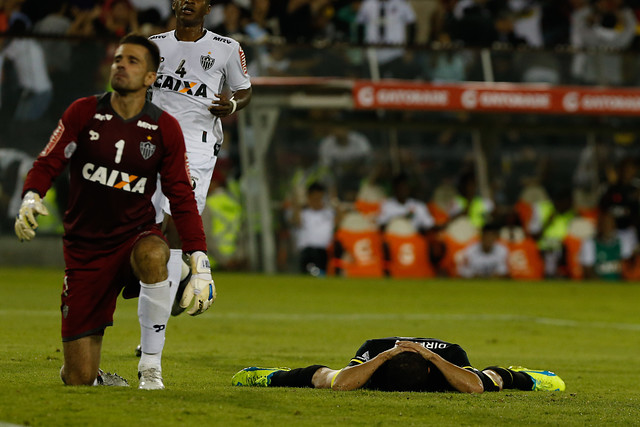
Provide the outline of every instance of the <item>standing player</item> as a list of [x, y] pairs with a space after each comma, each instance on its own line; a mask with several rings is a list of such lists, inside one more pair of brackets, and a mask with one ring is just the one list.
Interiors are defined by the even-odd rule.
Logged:
[[[204, 209], [209, 185], [218, 153], [223, 142], [222, 119], [245, 107], [250, 101], [252, 91], [243, 50], [237, 41], [211, 32], [204, 28], [205, 17], [210, 13], [213, 0], [174, 0], [172, 6], [176, 19], [176, 29], [150, 37], [160, 48], [161, 61], [156, 82], [152, 85], [152, 102], [174, 116], [180, 124], [184, 135], [194, 191], [199, 213]], [[179, 238], [171, 219], [171, 210], [166, 198], [158, 191], [153, 199], [158, 222], [165, 222], [165, 233], [172, 249], [169, 264], [169, 279], [173, 282], [179, 282], [187, 272], [183, 267]], [[179, 306], [175, 293], [171, 295], [175, 300], [173, 314], [179, 314], [184, 308]], [[222, 93], [225, 85], [230, 89], [230, 95]]]
[[90, 385], [95, 383], [99, 367], [102, 341], [105, 328], [112, 325], [117, 297], [125, 285], [140, 285], [138, 311], [144, 352], [138, 366], [139, 389], [162, 389], [161, 360], [166, 324], [170, 315], [170, 284], [166, 267], [170, 250], [155, 220], [155, 213], [151, 200], [159, 173], [162, 187], [169, 198], [184, 251], [190, 255], [192, 278], [184, 293], [184, 305], [195, 299], [191, 314], [204, 312], [212, 303], [216, 295], [207, 261], [205, 237], [191, 187], [182, 133], [177, 120], [145, 100], [147, 89], [155, 80], [160, 57], [157, 46], [142, 36], [130, 35], [123, 38], [117, 50], [111, 67], [110, 82], [115, 92], [78, 99], [65, 111], [49, 142], [28, 173], [23, 190], [23, 202], [14, 226], [20, 240], [32, 240], [37, 227], [36, 216], [49, 214], [41, 201], [55, 178], [69, 165], [70, 181], [69, 203], [64, 218], [63, 248], [66, 265], [61, 309], [64, 362], [61, 372], [62, 381], [69, 385]]

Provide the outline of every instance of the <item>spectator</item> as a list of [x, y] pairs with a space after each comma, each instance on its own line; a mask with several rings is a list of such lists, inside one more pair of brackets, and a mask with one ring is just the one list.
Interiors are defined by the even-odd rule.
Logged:
[[272, 14], [271, 9], [271, 0], [252, 0], [251, 3], [249, 22], [245, 26], [244, 30], [254, 41], [263, 42], [269, 37], [279, 35], [277, 29], [278, 25], [277, 20]]
[[616, 229], [616, 221], [614, 215], [608, 212], [603, 212], [598, 219], [597, 232], [595, 238], [584, 241], [580, 249], [579, 258], [584, 270], [584, 276], [587, 278], [593, 278], [609, 280], [621, 280], [623, 271], [623, 263], [625, 259], [629, 259], [633, 253], [630, 249], [624, 245], [619, 233]]
[[635, 159], [627, 158], [620, 163], [617, 175], [614, 182], [610, 185], [602, 196], [599, 203], [600, 212], [611, 214], [615, 221], [615, 226], [619, 237], [625, 250], [625, 253], [628, 257], [635, 250], [638, 243], [637, 236], [640, 199], [640, 190], [637, 183], [637, 167]]
[[68, 30], [68, 34], [70, 35], [86, 37], [91, 37], [98, 34], [98, 28], [102, 28], [99, 19], [102, 13], [102, 8], [98, 5], [89, 0], [70, 0], [70, 13], [73, 21], [70, 28]]
[[[50, 2], [53, 8], [53, 12], [47, 15], [34, 25], [34, 33], [38, 34], [53, 35], [65, 35], [69, 29], [72, 21], [67, 14], [69, 7], [68, 1], [58, 0], [54, 0]], [[45, 40], [41, 42], [45, 52], [45, 56], [48, 68], [51, 75], [59, 71], [64, 72], [69, 72], [71, 53], [71, 46], [67, 41]]]
[[330, 0], [291, 0], [281, 3], [278, 12], [281, 35], [290, 43], [303, 43], [312, 41], [315, 36], [314, 20], [317, 15], [323, 11], [326, 5], [330, 4]]
[[583, 7], [589, 0], [554, 0], [544, 2], [542, 8], [542, 18], [541, 23], [543, 34], [544, 46], [548, 47], [552, 47], [565, 45], [569, 45], [570, 41], [571, 15], [573, 11]]
[[[29, 38], [15, 37], [10, 39], [0, 52], [0, 56], [12, 63], [14, 67], [20, 89], [19, 99], [15, 109], [14, 118], [16, 122], [36, 121], [44, 115], [51, 102], [53, 91], [52, 84], [48, 73], [43, 49], [37, 40]], [[18, 36], [32, 30], [31, 20], [20, 9], [25, 0], [6, 0], [4, 9], [9, 18], [9, 35]]]
[[516, 14], [512, 11], [505, 9], [498, 13], [494, 20], [495, 36], [495, 42], [497, 42], [512, 46], [527, 45], [527, 40], [521, 35], [516, 32], [516, 25], [517, 21]]
[[543, 47], [544, 43], [542, 28], [542, 18], [543, 8], [540, 0], [508, 0], [508, 9], [513, 15], [513, 31], [515, 36], [519, 39], [524, 41], [527, 45], [535, 48], [539, 48]]
[[373, 153], [371, 145], [367, 137], [361, 133], [352, 130], [338, 120], [335, 126], [331, 129], [331, 133], [322, 139], [319, 144], [319, 162], [321, 167], [327, 170], [336, 189], [339, 199], [353, 201], [362, 181], [365, 177], [371, 165]]
[[[558, 274], [559, 267], [566, 267], [565, 252], [563, 248], [563, 243], [568, 232], [568, 228], [570, 223], [576, 216], [573, 206], [572, 193], [570, 189], [563, 189], [555, 193], [553, 197], [553, 204], [551, 212], [533, 215], [539, 217], [542, 223], [540, 227], [534, 227], [538, 232], [536, 234], [538, 238], [538, 246], [543, 256], [545, 268], [545, 275], [548, 277], [556, 277]], [[539, 206], [543, 208], [545, 204]]]
[[[77, 80], [71, 74], [74, 69], [72, 59], [74, 45], [68, 40], [45, 39], [40, 42], [44, 51], [48, 72], [52, 82], [55, 100], [53, 107], [58, 106], [56, 111], [52, 111], [52, 116], [57, 117], [62, 114], [64, 106], [68, 105], [75, 99], [74, 90], [77, 86]], [[71, 18], [71, 8], [68, 0], [53, 0], [50, 5], [52, 12], [47, 15], [34, 26], [34, 33], [38, 34], [62, 36], [67, 35], [74, 35], [72, 29], [76, 24]]]
[[456, 205], [452, 210], [450, 214], [452, 218], [462, 215], [468, 216], [473, 225], [480, 230], [490, 218], [495, 208], [495, 203], [490, 199], [482, 196], [478, 194], [478, 188], [475, 173], [474, 171], [463, 174], [459, 181], [458, 188], [459, 194], [456, 199]]
[[429, 69], [430, 79], [434, 82], [442, 83], [447, 82], [461, 82], [467, 80], [467, 73], [469, 65], [471, 61], [467, 52], [463, 52], [451, 50], [444, 50], [431, 52], [429, 56], [430, 63]]
[[383, 228], [395, 217], [405, 217], [411, 220], [414, 228], [421, 233], [425, 233], [431, 229], [436, 223], [427, 208], [426, 203], [410, 197], [411, 189], [408, 176], [403, 173], [394, 177], [392, 185], [393, 189], [393, 197], [387, 199], [382, 203], [377, 220], [377, 224]]
[[494, 21], [494, 11], [488, 6], [489, 0], [461, 0], [449, 7], [450, 12], [445, 29], [453, 41], [461, 41], [465, 46], [482, 47], [488, 47], [496, 40], [496, 31]]
[[[359, 35], [359, 41], [373, 45], [391, 45], [402, 46], [414, 44], [415, 40], [416, 16], [411, 4], [404, 0], [363, 0], [355, 21], [360, 25]], [[403, 48], [393, 47], [376, 49], [378, 63], [381, 68], [381, 76], [386, 77], [397, 77], [403, 66], [402, 58], [405, 52]]]
[[240, 268], [246, 264], [246, 254], [242, 247], [244, 213], [241, 201], [241, 193], [239, 184], [231, 175], [229, 158], [218, 158], [210, 183], [206, 201], [206, 206], [202, 214], [203, 224], [207, 238], [208, 255], [210, 260], [210, 264], [213, 269], [231, 270]]
[[462, 260], [458, 266], [458, 271], [461, 276], [467, 278], [506, 278], [508, 275], [508, 267], [507, 262], [508, 250], [503, 244], [498, 242], [499, 236], [499, 226], [494, 223], [487, 223], [482, 229], [481, 240], [468, 246], [462, 253]]
[[440, 25], [439, 24], [444, 12], [443, 6], [439, 0], [408, 0], [415, 13], [416, 17], [415, 42], [418, 45], [426, 45], [435, 40], [440, 29]]
[[139, 29], [136, 10], [131, 5], [128, 0], [106, 0], [103, 6], [101, 18], [100, 19], [107, 34], [116, 37], [121, 37], [131, 32], [137, 32]]
[[358, 25], [356, 21], [358, 12], [362, 3], [362, 0], [354, 0], [342, 4], [342, 6], [338, 7], [334, 21], [338, 34], [338, 41], [342, 41], [350, 43], [358, 43]]
[[145, 22], [154, 23], [166, 22], [172, 14], [171, 4], [171, 0], [129, 0], [132, 7], [137, 10], [139, 23]]
[[212, 32], [225, 36], [231, 37], [235, 39], [241, 39], [244, 34], [244, 27], [246, 19], [246, 12], [238, 5], [232, 1], [229, 1], [224, 8], [224, 21], [217, 26], [212, 28]]
[[315, 276], [324, 275], [327, 269], [328, 257], [327, 249], [332, 240], [339, 215], [334, 208], [326, 205], [326, 189], [322, 184], [312, 183], [307, 190], [306, 205], [302, 206], [297, 196], [292, 198], [291, 222], [294, 228], [294, 235], [299, 256], [299, 267], [301, 272], [311, 274]]
[[[624, 50], [630, 46], [636, 33], [636, 18], [631, 10], [625, 7], [622, 0], [594, 0], [592, 4], [575, 11], [572, 16], [571, 33], [571, 45], [578, 49], [609, 49]], [[613, 85], [621, 85], [623, 81], [622, 59], [620, 55], [616, 54], [597, 52], [580, 52], [575, 55], [572, 66], [573, 77], [579, 82], [590, 84]]]

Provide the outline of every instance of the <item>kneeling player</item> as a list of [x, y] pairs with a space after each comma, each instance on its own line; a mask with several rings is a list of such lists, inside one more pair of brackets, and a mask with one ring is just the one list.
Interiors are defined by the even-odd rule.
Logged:
[[232, 380], [232, 385], [243, 386], [295, 387], [328, 388], [335, 390], [353, 390], [362, 388], [386, 391], [415, 391], [434, 392], [455, 391], [469, 393], [478, 393], [508, 389], [551, 391], [563, 391], [566, 387], [564, 381], [552, 372], [532, 370], [520, 367], [505, 368], [493, 366], [480, 371], [472, 367], [465, 351], [458, 345], [431, 338], [410, 338], [392, 337], [365, 341], [347, 367], [340, 370], [334, 370], [322, 365], [317, 365], [291, 370], [284, 368], [246, 368], [235, 374]]

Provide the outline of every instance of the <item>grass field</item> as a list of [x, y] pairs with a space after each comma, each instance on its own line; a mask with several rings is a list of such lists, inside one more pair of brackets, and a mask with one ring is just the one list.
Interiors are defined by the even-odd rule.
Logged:
[[[640, 360], [640, 288], [637, 284], [470, 281], [439, 280], [423, 281], [320, 279], [286, 276], [216, 274], [219, 300], [206, 314], [194, 318], [184, 315], [170, 319], [163, 365], [166, 390], [153, 392], [137, 390], [135, 347], [139, 339], [135, 301], [120, 300], [114, 327], [108, 329], [104, 340], [102, 368], [129, 378], [132, 388], [63, 387], [58, 374], [62, 361], [58, 311], [62, 273], [58, 270], [37, 270], [0, 268], [0, 423], [40, 426], [77, 425], [147, 426], [202, 425], [475, 425], [640, 425], [640, 392], [638, 388], [638, 367]], [[568, 389], [562, 393], [518, 392], [485, 393], [481, 395], [371, 392], [364, 390], [338, 393], [328, 390], [244, 388], [230, 386], [230, 378], [237, 370], [251, 365], [299, 367], [317, 363], [337, 368], [344, 366], [365, 339], [394, 335], [435, 337], [462, 344], [475, 367], [516, 364], [553, 370], [565, 380]]]

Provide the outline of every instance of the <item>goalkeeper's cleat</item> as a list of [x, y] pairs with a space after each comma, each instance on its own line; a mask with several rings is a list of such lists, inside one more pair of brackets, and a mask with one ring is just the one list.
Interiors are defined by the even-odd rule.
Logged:
[[148, 390], [160, 390], [164, 389], [163, 379], [162, 378], [160, 368], [149, 368], [143, 369], [138, 372], [139, 384], [139, 389]]
[[99, 368], [96, 381], [96, 385], [101, 386], [112, 386], [129, 387], [128, 381], [124, 378], [115, 373], [106, 372]]
[[177, 316], [183, 312], [186, 308], [181, 307], [180, 304], [185, 288], [189, 282], [191, 278], [191, 270], [188, 265], [182, 262], [182, 267], [181, 278], [176, 295], [173, 302], [171, 313], [172, 316]]
[[270, 384], [272, 375], [277, 372], [290, 371], [290, 368], [271, 368], [249, 367], [236, 373], [232, 378], [232, 385], [237, 386], [245, 386], [268, 387]]
[[532, 370], [519, 366], [511, 366], [507, 369], [517, 372], [523, 372], [532, 378], [533, 384], [532, 390], [539, 391], [565, 391], [566, 386], [563, 380], [553, 372], [544, 370]]

